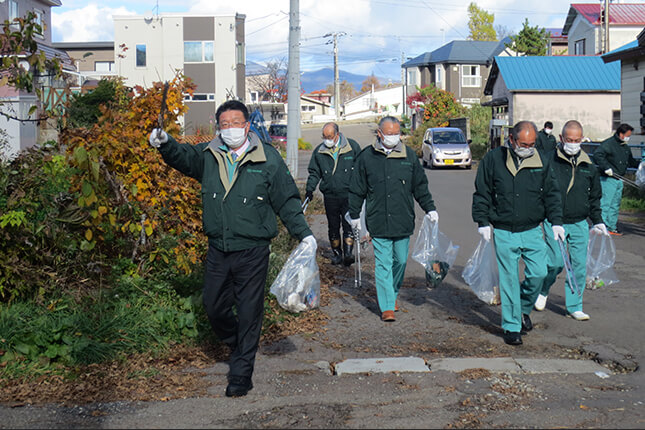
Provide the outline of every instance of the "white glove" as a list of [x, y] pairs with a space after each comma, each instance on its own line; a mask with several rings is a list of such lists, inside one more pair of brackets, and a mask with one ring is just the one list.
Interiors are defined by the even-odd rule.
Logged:
[[308, 244], [308, 245], [312, 246], [314, 250], [317, 249], [317, 242], [314, 236], [313, 235], [309, 235], [302, 239], [302, 243]]
[[438, 216], [438, 212], [436, 211], [429, 211], [431, 212], [427, 212], [426, 216], [428, 217], [431, 222], [438, 222], [439, 217]]
[[594, 232], [595, 232], [598, 234], [602, 234], [606, 236], [609, 236], [609, 233], [605, 224], [603, 223], [598, 223], [600, 224], [595, 224], [593, 227]]
[[490, 241], [492, 233], [491, 227], [489, 226], [483, 226], [485, 227], [480, 227], [478, 228], [478, 232], [486, 242]]
[[565, 231], [563, 227], [563, 226], [558, 225], [554, 225], [553, 224], [552, 229], [555, 241], [560, 240], [564, 241], [565, 239]]
[[158, 128], [156, 128], [152, 130], [152, 131], [149, 138], [149, 142], [153, 147], [158, 148], [163, 144], [167, 142], [168, 140], [168, 136], [166, 132]]
[[353, 231], [360, 231], [361, 229], [361, 223], [360, 218], [356, 219], [351, 219], [350, 221], [350, 225]]
[[607, 176], [612, 177], [613, 175], [613, 170], [610, 168], [604, 171], [604, 172]]

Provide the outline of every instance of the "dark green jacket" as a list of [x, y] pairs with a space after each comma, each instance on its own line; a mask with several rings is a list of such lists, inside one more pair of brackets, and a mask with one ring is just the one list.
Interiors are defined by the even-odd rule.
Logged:
[[593, 224], [603, 223], [601, 211], [600, 202], [602, 192], [598, 172], [588, 155], [582, 150], [575, 156], [571, 157], [565, 153], [558, 147], [553, 153], [553, 168], [561, 193], [562, 199], [563, 223], [572, 224], [590, 218]]
[[551, 158], [536, 150], [533, 156], [525, 159], [516, 168], [518, 159], [513, 150], [503, 146], [488, 152], [480, 163], [477, 173], [472, 205], [472, 218], [480, 227], [491, 224], [496, 228], [514, 232], [521, 232], [537, 227], [546, 217], [553, 225], [562, 225], [562, 197], [551, 164]]
[[347, 139], [341, 134], [339, 135], [340, 143], [337, 157], [335, 159], [332, 152], [322, 143], [315, 148], [312, 154], [308, 168], [309, 175], [306, 185], [306, 192], [313, 193], [320, 182], [320, 190], [325, 197], [344, 198], [348, 198], [349, 181], [354, 167], [355, 160], [361, 150], [357, 142], [352, 139]]
[[602, 176], [608, 176], [604, 173], [607, 169], [611, 168], [613, 172], [619, 175], [624, 175], [628, 167], [638, 168], [639, 163], [632, 155], [631, 150], [627, 143], [620, 140], [616, 133], [613, 136], [603, 141], [593, 153], [594, 162], [597, 165]]
[[262, 143], [254, 133], [249, 133], [250, 147], [240, 160], [233, 178], [229, 181], [226, 158], [228, 149], [219, 136], [212, 141], [195, 145], [178, 143], [171, 137], [159, 149], [166, 163], [184, 174], [193, 178], [200, 182], [202, 187], [203, 221], [204, 232], [209, 237], [209, 243], [219, 250], [226, 252], [242, 250], [269, 244], [271, 239], [277, 235], [277, 213], [291, 235], [300, 240], [312, 234], [302, 213], [299, 192], [295, 183], [279, 153], [271, 146]]
[[548, 153], [555, 150], [557, 143], [555, 137], [551, 134], [547, 134], [543, 129], [538, 132], [537, 138], [536, 142], [535, 147], [545, 153]]
[[352, 219], [358, 219], [364, 199], [366, 203], [366, 227], [372, 237], [381, 238], [398, 238], [409, 237], [414, 233], [415, 224], [414, 199], [418, 202], [425, 213], [436, 209], [428, 186], [427, 178], [415, 152], [400, 142], [388, 155], [378, 141], [362, 150], [358, 157], [350, 182], [349, 195], [349, 212]]

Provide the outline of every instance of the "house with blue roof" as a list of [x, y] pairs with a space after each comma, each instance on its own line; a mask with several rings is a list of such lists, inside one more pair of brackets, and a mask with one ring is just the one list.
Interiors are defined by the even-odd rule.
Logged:
[[585, 136], [593, 140], [599, 140], [610, 136], [620, 122], [620, 99], [621, 77], [619, 63], [605, 63], [600, 56], [524, 56], [522, 57], [495, 57], [484, 92], [493, 99], [481, 105], [493, 106], [493, 117], [491, 135], [493, 139], [491, 146], [498, 145], [505, 126], [510, 126], [521, 120], [529, 120], [535, 122], [539, 129], [547, 120], [554, 123], [554, 133], [558, 132], [567, 120], [576, 119], [583, 124]]
[[514, 53], [504, 45], [510, 42], [510, 38], [506, 38], [501, 41], [486, 41], [454, 40], [433, 51], [424, 53], [405, 62], [402, 66], [405, 70], [405, 97], [416, 93], [418, 89], [433, 84], [442, 89], [453, 93], [457, 101], [465, 105], [479, 104], [484, 96], [483, 91], [488, 78], [490, 67], [495, 56], [510, 55]]

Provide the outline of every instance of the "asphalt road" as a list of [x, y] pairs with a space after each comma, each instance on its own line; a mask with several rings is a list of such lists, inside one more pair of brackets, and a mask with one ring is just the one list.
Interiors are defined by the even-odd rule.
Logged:
[[[617, 256], [615, 267], [620, 283], [584, 293], [584, 309], [592, 319], [582, 323], [565, 317], [563, 274], [553, 288], [545, 311], [531, 313], [535, 328], [518, 348], [505, 345], [501, 339], [499, 306], [490, 306], [478, 300], [460, 276], [479, 239], [470, 211], [475, 169], [425, 170], [439, 214], [439, 229], [460, 247], [455, 263], [440, 286], [428, 290], [421, 265], [409, 259], [400, 298], [402, 309], [394, 323], [381, 323], [374, 293], [373, 256], [370, 245], [362, 252], [363, 286], [356, 289], [353, 268], [328, 267], [326, 260], [330, 252], [324, 215], [308, 215], [308, 220], [318, 240], [322, 272], [331, 273], [329, 302], [320, 309], [328, 317], [322, 333], [311, 336], [295, 335], [260, 347], [254, 375], [254, 389], [243, 399], [230, 399], [223, 397], [228, 366], [222, 362], [209, 369], [207, 377], [212, 384], [208, 396], [162, 402], [94, 404], [65, 409], [55, 405], [15, 408], [0, 406], [0, 428], [402, 428], [645, 428], [645, 380], [640, 363], [645, 362], [645, 331], [643, 325], [645, 263], [643, 242], [645, 230], [642, 221], [621, 213], [618, 227], [627, 234], [614, 240]], [[355, 375], [333, 375], [334, 365], [349, 358], [407, 357], [422, 357], [427, 363], [439, 357], [470, 358], [476, 363], [466, 373], [431, 368], [429, 373], [367, 373]], [[569, 372], [555, 362], [562, 359], [593, 361], [603, 366], [606, 374]], [[495, 368], [495, 360], [515, 360], [532, 359], [543, 370], [510, 373]], [[342, 132], [365, 145], [372, 141], [374, 124], [341, 126]], [[313, 143], [320, 140], [320, 128], [303, 129], [303, 137]], [[307, 151], [301, 151], [299, 178], [306, 178]], [[417, 206], [417, 228], [424, 215]]]

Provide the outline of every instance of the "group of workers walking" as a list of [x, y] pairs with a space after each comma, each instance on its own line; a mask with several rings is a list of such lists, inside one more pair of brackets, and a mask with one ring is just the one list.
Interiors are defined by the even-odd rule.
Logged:
[[[556, 145], [551, 124], [538, 134], [535, 124], [524, 120], [513, 127], [508, 145], [488, 152], [478, 167], [471, 213], [484, 240], [494, 240], [500, 276], [502, 326], [507, 344], [522, 344], [521, 335], [533, 329], [529, 316], [533, 308], [543, 310], [550, 289], [562, 267], [557, 240], [567, 243], [578, 285], [584, 285], [588, 218], [597, 232], [608, 235], [606, 226], [615, 231], [614, 205], [622, 190], [614, 175], [623, 175], [626, 168], [638, 165], [624, 145], [632, 131], [626, 124], [594, 153], [602, 178], [580, 146], [583, 135], [582, 124], [568, 120]], [[262, 324], [270, 240], [277, 235], [277, 215], [294, 238], [318, 246], [304, 216], [298, 189], [278, 151], [250, 132], [249, 111], [243, 103], [231, 99], [219, 106], [215, 116], [220, 133], [214, 140], [196, 145], [179, 143], [161, 129], [153, 129], [148, 142], [157, 148], [168, 165], [202, 183], [203, 226], [209, 245], [206, 258], [203, 302], [213, 330], [220, 340], [232, 348], [226, 396], [244, 396], [253, 388], [252, 377]], [[438, 221], [438, 214], [428, 186], [428, 180], [414, 150], [402, 143], [399, 119], [387, 115], [379, 121], [375, 142], [361, 149], [357, 142], [344, 136], [334, 122], [322, 126], [322, 143], [312, 151], [304, 199], [312, 200], [317, 186], [323, 194], [332, 264], [349, 266], [354, 263], [355, 232], [361, 229], [361, 212], [364, 207], [365, 223], [374, 248], [376, 293], [382, 321], [394, 321], [407, 261], [410, 238], [415, 229], [415, 200], [433, 223]], [[566, 293], [567, 310], [577, 320], [589, 319], [582, 311], [582, 297]], [[520, 257], [526, 265], [524, 282], [518, 280]]]

